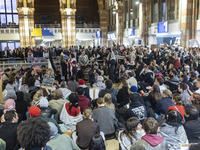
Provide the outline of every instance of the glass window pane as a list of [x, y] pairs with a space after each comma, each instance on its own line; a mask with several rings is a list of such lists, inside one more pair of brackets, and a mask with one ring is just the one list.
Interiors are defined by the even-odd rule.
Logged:
[[10, 50], [14, 50], [14, 43], [8, 43], [8, 46]]
[[4, 48], [7, 47], [7, 43], [1, 43], [1, 48], [4, 52]]
[[12, 3], [13, 13], [17, 13], [17, 5], [16, 0], [12, 0]]
[[18, 19], [18, 15], [13, 15], [14, 23], [16, 23], [17, 26], [19, 21]]
[[5, 7], [4, 0], [1, 0], [0, 3], [0, 11], [1, 13], [5, 13]]
[[6, 18], [5, 14], [0, 14], [0, 25], [6, 25]]
[[19, 48], [20, 46], [20, 42], [16, 42], [15, 44], [15, 48]]
[[7, 15], [7, 24], [10, 25], [8, 24], [13, 22], [12, 19], [12, 15]]
[[7, 13], [11, 13], [12, 12], [11, 5], [11, 0], [6, 0], [6, 9]]

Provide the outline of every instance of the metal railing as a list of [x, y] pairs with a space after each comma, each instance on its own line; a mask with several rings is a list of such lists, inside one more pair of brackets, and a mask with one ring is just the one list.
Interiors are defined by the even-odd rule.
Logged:
[[101, 29], [99, 28], [76, 28], [76, 33], [95, 33]]
[[61, 28], [61, 24], [35, 24], [35, 28]]
[[0, 34], [10, 34], [19, 33], [19, 29], [17, 28], [0, 28]]

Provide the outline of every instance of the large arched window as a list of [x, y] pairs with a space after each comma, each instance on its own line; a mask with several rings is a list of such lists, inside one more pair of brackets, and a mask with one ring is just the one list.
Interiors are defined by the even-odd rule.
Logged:
[[17, 5], [16, 0], [0, 0], [0, 27], [13, 27], [18, 26], [18, 18]]

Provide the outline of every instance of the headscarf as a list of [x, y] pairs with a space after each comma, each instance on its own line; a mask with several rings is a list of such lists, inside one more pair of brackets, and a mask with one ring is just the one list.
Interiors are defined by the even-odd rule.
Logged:
[[4, 115], [7, 111], [14, 110], [15, 110], [16, 106], [16, 104], [14, 100], [12, 99], [8, 99], [5, 103]]

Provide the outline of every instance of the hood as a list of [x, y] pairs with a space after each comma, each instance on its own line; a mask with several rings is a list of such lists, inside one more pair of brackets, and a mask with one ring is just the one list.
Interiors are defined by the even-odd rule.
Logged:
[[14, 90], [14, 88], [11, 84], [7, 84], [6, 86], [6, 90]]
[[79, 96], [79, 101], [84, 101], [87, 97], [83, 95], [79, 95], [78, 98]]
[[150, 145], [154, 147], [155, 146], [159, 145], [159, 144], [165, 139], [155, 134], [147, 134], [145, 135], [141, 138], [150, 144]]

